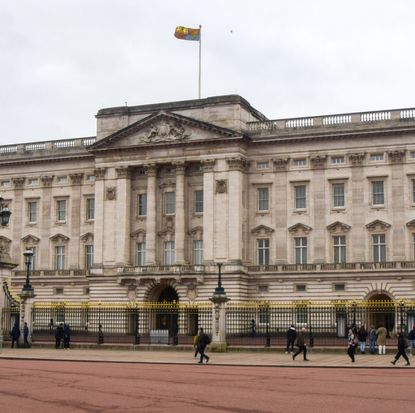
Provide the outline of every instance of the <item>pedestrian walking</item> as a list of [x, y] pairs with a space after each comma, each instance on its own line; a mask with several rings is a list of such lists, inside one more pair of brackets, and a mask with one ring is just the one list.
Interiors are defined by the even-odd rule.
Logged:
[[375, 354], [376, 348], [376, 342], [377, 338], [376, 334], [376, 330], [373, 325], [372, 325], [369, 330], [369, 348], [370, 354]]
[[355, 330], [354, 328], [350, 328], [348, 334], [348, 347], [347, 352], [353, 363], [355, 362], [355, 353], [357, 338], [355, 335]]
[[291, 325], [287, 331], [286, 336], [287, 339], [286, 354], [295, 352], [294, 351], [294, 346], [297, 335], [295, 327], [292, 323]]
[[13, 327], [10, 333], [10, 334], [12, 341], [11, 348], [14, 348], [14, 344], [16, 343], [16, 348], [19, 348], [19, 339], [21, 334], [19, 326], [17, 322], [16, 322]]
[[380, 326], [377, 330], [376, 332], [377, 338], [377, 343], [379, 351], [379, 355], [385, 355], [386, 353], [386, 343], [387, 331], [383, 324], [380, 324]]
[[71, 330], [69, 324], [66, 324], [65, 322], [63, 329], [63, 339], [64, 349], [69, 349], [70, 347], [70, 342]]
[[104, 344], [104, 337], [102, 329], [102, 324], [99, 324], [98, 335], [98, 344]]
[[365, 354], [366, 344], [368, 333], [363, 324], [361, 326], [358, 332], [357, 331], [357, 336], [359, 344], [360, 352], [361, 354]]
[[297, 352], [293, 354], [292, 358], [295, 360], [296, 356], [300, 354], [301, 353], [303, 353], [303, 357], [304, 361], [309, 361], [309, 359], [307, 359], [307, 354], [306, 335], [306, 330], [307, 329], [303, 328], [302, 329], [297, 337], [296, 342], [296, 344], [298, 348]]
[[29, 334], [29, 329], [26, 321], [24, 324], [23, 332], [24, 342], [24, 348], [29, 348], [31, 347], [29, 341], [28, 342]]
[[410, 340], [411, 346], [411, 354], [414, 355], [415, 355], [415, 324], [414, 324], [411, 331], [409, 332], [408, 339]]
[[58, 324], [60, 325], [57, 325], [55, 333], [55, 348], [58, 349], [60, 348], [63, 337], [63, 328], [62, 324]]
[[198, 347], [198, 351], [200, 355], [200, 361], [197, 363], [203, 364], [203, 359], [206, 359], [206, 363], [208, 363], [210, 359], [210, 357], [205, 354], [205, 350], [208, 344], [210, 344], [211, 340], [209, 336], [205, 333], [204, 332], [202, 328], [201, 328], [199, 332]]
[[398, 351], [393, 361], [391, 361], [391, 364], [395, 365], [398, 360], [401, 356], [406, 360], [406, 366], [409, 366], [410, 364], [408, 357], [406, 353], [406, 349], [408, 345], [403, 333], [401, 331], [398, 336], [398, 344], [397, 342]]
[[195, 335], [193, 339], [193, 343], [195, 351], [194, 356], [196, 358], [198, 354], [199, 350], [198, 350], [199, 334], [199, 333]]
[[255, 337], [256, 335], [256, 323], [254, 319], [251, 319], [250, 326], [251, 333], [251, 337]]

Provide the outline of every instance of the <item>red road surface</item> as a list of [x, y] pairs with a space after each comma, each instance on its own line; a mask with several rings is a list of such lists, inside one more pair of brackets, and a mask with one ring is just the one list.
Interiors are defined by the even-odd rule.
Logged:
[[407, 413], [415, 409], [415, 376], [413, 370], [395, 369], [355, 369], [231, 367], [208, 365], [186, 365], [132, 364], [14, 360], [0, 360], [0, 413], [95, 412], [104, 413], [111, 412], [228, 413], [291, 412], [333, 412], [380, 413], [384, 412]]

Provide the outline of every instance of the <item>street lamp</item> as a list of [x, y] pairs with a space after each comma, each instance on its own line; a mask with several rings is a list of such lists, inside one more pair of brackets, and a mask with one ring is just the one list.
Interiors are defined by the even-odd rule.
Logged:
[[0, 193], [0, 225], [2, 226], [6, 226], [8, 225], [11, 213], [12, 212], [8, 209], [6, 204], [4, 204], [4, 200]]
[[26, 292], [30, 292], [34, 290], [30, 284], [30, 268], [32, 260], [33, 255], [33, 251], [28, 249], [23, 253], [23, 254], [25, 258], [26, 272], [26, 281], [24, 286], [23, 287], [22, 291]]
[[221, 272], [222, 263], [217, 263], [218, 269], [218, 283], [214, 293], [216, 295], [224, 295], [226, 294], [224, 288], [222, 287]]

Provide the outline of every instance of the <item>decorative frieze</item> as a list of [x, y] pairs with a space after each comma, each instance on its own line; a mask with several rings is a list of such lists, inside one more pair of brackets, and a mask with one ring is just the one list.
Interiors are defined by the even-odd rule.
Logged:
[[111, 186], [106, 188], [106, 200], [115, 200], [116, 198], [116, 188], [115, 186]]
[[82, 181], [84, 174], [82, 173], [74, 173], [76, 174], [72, 174], [68, 175], [70, 176], [71, 183], [75, 185], [79, 185], [83, 182]]
[[327, 155], [311, 155], [310, 158], [311, 165], [313, 169], [321, 169], [325, 168], [327, 157]]
[[49, 187], [51, 186], [53, 181], [54, 175], [48, 175], [46, 176], [41, 176], [40, 179], [42, 183], [43, 187]]
[[117, 178], [122, 179], [130, 179], [131, 177], [131, 170], [128, 166], [124, 166], [122, 167], [117, 167], [116, 170]]
[[362, 166], [365, 158], [366, 157], [366, 153], [362, 152], [363, 153], [354, 153], [348, 154], [349, 161], [352, 166]]
[[15, 188], [18, 189], [22, 189], [26, 179], [25, 177], [16, 177], [11, 179]]
[[94, 171], [95, 179], [96, 181], [105, 179], [106, 172], [107, 168], [96, 168]]
[[230, 158], [232, 159], [227, 159], [228, 167], [228, 169], [232, 171], [232, 170], [236, 171], [247, 172], [247, 171], [249, 167], [249, 162], [245, 159], [247, 158]]
[[216, 180], [216, 193], [221, 193], [219, 194], [227, 193], [227, 180], [223, 179], [221, 180]]
[[215, 165], [216, 161], [215, 159], [203, 159], [205, 160], [201, 160], [201, 164], [203, 172], [213, 172], [214, 170]]
[[38, 244], [40, 240], [39, 238], [33, 235], [29, 234], [21, 239], [22, 242], [25, 247], [26, 248], [34, 246]]
[[286, 157], [288, 158], [277, 158], [273, 159], [274, 171], [278, 172], [279, 171], [287, 171], [290, 159], [290, 158]]
[[396, 150], [392, 151], [389, 151], [388, 153], [388, 157], [391, 163], [403, 163], [406, 151], [407, 150]]

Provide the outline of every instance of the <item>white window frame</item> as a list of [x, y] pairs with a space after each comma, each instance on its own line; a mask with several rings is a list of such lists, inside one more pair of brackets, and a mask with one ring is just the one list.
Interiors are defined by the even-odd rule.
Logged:
[[307, 165], [307, 158], [297, 158], [293, 159], [293, 166], [300, 168], [302, 167], [306, 167]]
[[[307, 208], [307, 185], [305, 184], [295, 184], [294, 187], [294, 206], [295, 210], [306, 210]], [[304, 195], [300, 197], [297, 192], [300, 188], [304, 188]], [[300, 201], [304, 202], [304, 206], [302, 203], [300, 205]]]
[[[27, 202], [28, 220], [29, 225], [30, 224], [35, 224], [37, 223], [38, 211], [38, 201], [34, 200], [30, 200], [28, 201]], [[31, 206], [34, 205], [34, 212], [32, 211]], [[34, 217], [32, 216], [33, 214], [34, 216]]]
[[269, 161], [258, 161], [256, 164], [257, 170], [265, 170], [270, 168], [270, 166]]
[[[371, 181], [371, 203], [373, 207], [385, 206], [385, 181], [382, 179], [374, 179], [372, 180]], [[379, 185], [377, 184], [382, 184], [381, 187], [382, 187], [380, 192], [379, 188], [375, 188]], [[378, 202], [381, 201], [383, 202]]]
[[347, 253], [346, 244], [346, 236], [344, 235], [337, 235], [333, 236], [333, 262], [336, 263], [346, 263], [346, 251]]
[[137, 242], [136, 245], [136, 255], [135, 260], [136, 266], [145, 266], [146, 260], [146, 246], [145, 242]]
[[194, 240], [193, 243], [193, 257], [194, 265], [202, 265], [203, 261], [203, 241], [201, 240]]
[[[95, 198], [93, 197], [87, 197], [85, 202], [86, 218], [87, 221], [93, 221], [95, 218]], [[92, 203], [92, 209], [91, 206], [91, 201]]]
[[342, 155], [333, 155], [335, 156], [331, 156], [331, 164], [336, 165], [346, 164], [345, 163], [345, 157]]
[[369, 160], [372, 162], [379, 162], [384, 161], [384, 153], [371, 153], [369, 157]]
[[175, 264], [175, 242], [173, 241], [165, 241], [164, 244], [164, 265], [170, 266]]
[[175, 191], [168, 191], [164, 192], [164, 211], [165, 215], [175, 215], [175, 207], [176, 209], [175, 198], [176, 196]]
[[92, 268], [94, 259], [94, 245], [92, 244], [87, 244], [89, 245], [85, 245], [85, 268], [86, 270], [90, 270]]
[[29, 263], [30, 263], [29, 266], [30, 271], [35, 271], [36, 269], [36, 262], [37, 250], [35, 246], [34, 246], [27, 249], [32, 251], [32, 255], [30, 256]]
[[[56, 207], [56, 222], [62, 223], [66, 222], [67, 218], [67, 199], [56, 199], [55, 205]], [[64, 206], [63, 210], [59, 208], [62, 202]], [[63, 213], [63, 219], [60, 219], [60, 214]]]
[[373, 262], [385, 262], [386, 260], [386, 234], [382, 233], [383, 234], [372, 234], [372, 256]]
[[265, 212], [269, 211], [269, 206], [270, 202], [269, 195], [269, 187], [258, 187], [257, 190], [257, 211], [261, 212]]
[[261, 239], [257, 239], [256, 245], [257, 249], [257, 265], [260, 265], [265, 266], [270, 264], [270, 239], [268, 238], [259, 238]]
[[295, 237], [294, 239], [295, 255], [295, 263], [298, 264], [307, 264], [308, 246], [308, 238], [306, 237]]
[[[346, 199], [345, 194], [346, 190], [346, 186], [344, 182], [334, 182], [331, 184], [332, 192], [332, 205], [333, 209], [344, 209], [346, 205]], [[340, 188], [341, 186], [343, 189], [343, 193], [341, 194], [336, 194], [336, 188]], [[339, 203], [340, 200], [342, 200], [342, 204]]]
[[65, 250], [65, 246], [61, 245], [57, 245], [56, 247], [55, 245], [55, 269], [60, 271], [65, 269], [65, 263], [66, 259], [65, 255], [66, 251]]

